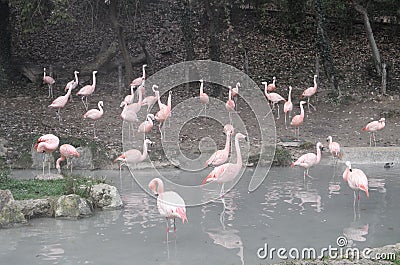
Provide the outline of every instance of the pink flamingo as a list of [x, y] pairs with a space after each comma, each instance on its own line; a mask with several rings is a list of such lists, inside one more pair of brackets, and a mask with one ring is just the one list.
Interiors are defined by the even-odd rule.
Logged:
[[291, 96], [292, 88], [293, 87], [289, 86], [289, 90], [288, 99], [284, 104], [285, 121], [285, 128], [288, 129], [287, 126], [287, 115], [289, 112], [289, 119], [291, 119], [291, 113], [293, 109], [293, 104], [291, 100]]
[[[265, 87], [264, 91], [267, 98], [271, 103], [272, 105], [272, 110], [274, 109], [275, 105], [281, 101], [287, 102], [286, 101], [282, 96], [277, 93], [273, 92], [272, 93], [268, 93], [268, 91], [267, 82], [262, 82], [262, 85], [263, 83]], [[279, 104], [277, 105], [278, 111], [278, 115], [277, 119], [281, 118], [280, 117], [279, 112]]]
[[291, 163], [291, 167], [300, 166], [304, 168], [304, 175], [303, 173], [304, 181], [306, 176], [313, 178], [308, 174], [309, 168], [319, 163], [321, 158], [321, 150], [323, 147], [323, 146], [319, 141], [316, 146], [317, 152], [317, 154], [311, 153], [307, 153], [303, 155], [294, 162]]
[[199, 80], [200, 84], [200, 90], [199, 94], [200, 98], [200, 102], [204, 104], [204, 106], [200, 112], [199, 111], [198, 117], [203, 110], [204, 108], [204, 116], [206, 116], [206, 111], [207, 105], [209, 102], [209, 96], [205, 93], [204, 92], [204, 80], [202, 79]]
[[[303, 104], [307, 103], [305, 101], [301, 101], [300, 104], [301, 113], [300, 114], [293, 117], [291, 122], [290, 125], [293, 126], [297, 127], [297, 132], [298, 130], [297, 136], [298, 141], [299, 139], [299, 130], [301, 125], [302, 125], [304, 118], [304, 111]], [[295, 137], [296, 135], [296, 127], [295, 129]]]
[[309, 112], [310, 112], [310, 110], [309, 106], [311, 105], [313, 107], [314, 111], [316, 110], [315, 106], [313, 106], [310, 102], [310, 97], [314, 95], [316, 93], [317, 89], [317, 83], [316, 78], [317, 80], [317, 75], [314, 75], [314, 86], [309, 88], [305, 89], [300, 97], [301, 100], [303, 97], [307, 97], [308, 99], [307, 104]]
[[220, 196], [223, 197], [224, 193], [224, 184], [228, 182], [233, 181], [239, 173], [242, 167], [242, 160], [240, 148], [239, 143], [239, 139], [245, 139], [247, 142], [247, 137], [241, 133], [237, 133], [235, 136], [235, 145], [237, 161], [236, 163], [226, 163], [219, 166], [213, 169], [205, 179], [203, 180], [202, 185], [205, 185], [207, 182], [214, 181], [218, 183], [222, 183], [221, 191], [220, 192]]
[[115, 164], [118, 160], [120, 162], [120, 166], [119, 167], [121, 172], [121, 167], [124, 165], [128, 166], [132, 164], [136, 165], [136, 164], [141, 162], [145, 160], [147, 158], [148, 154], [148, 144], [152, 145], [154, 143], [149, 140], [150, 139], [145, 139], [143, 145], [143, 153], [136, 149], [132, 149], [128, 150], [115, 159], [114, 162]]
[[335, 162], [335, 167], [339, 159], [341, 159], [343, 155], [340, 150], [340, 146], [339, 143], [335, 142], [332, 141], [332, 136], [328, 136], [327, 139], [327, 140], [329, 143], [328, 147], [330, 152], [332, 155], [332, 157]]
[[153, 127], [153, 121], [155, 118], [155, 116], [153, 114], [149, 113], [146, 117], [146, 121], [143, 122], [139, 125], [138, 130], [139, 133], [143, 133], [145, 138], [145, 134], [150, 132]]
[[80, 155], [74, 146], [73, 146], [69, 144], [62, 144], [59, 149], [61, 156], [61, 157], [57, 159], [56, 163], [56, 167], [59, 173], [61, 173], [61, 169], [60, 164], [62, 161], [67, 160], [67, 169], [70, 164], [70, 169], [72, 174], [72, 161], [69, 161], [70, 158], [74, 156], [76, 157], [80, 157]]
[[[46, 154], [50, 154], [55, 151], [58, 147], [59, 143], [59, 138], [56, 136], [52, 134], [47, 134], [40, 137], [39, 137], [34, 146], [34, 150], [35, 150], [39, 153], [43, 153], [43, 175], [44, 177], [45, 158]], [[50, 159], [49, 162], [49, 168], [49, 176], [50, 174]]]
[[224, 126], [224, 132], [226, 135], [226, 140], [224, 149], [220, 150], [218, 150], [212, 154], [205, 164], [207, 166], [213, 165], [214, 166], [219, 166], [226, 162], [229, 156], [230, 150], [230, 140], [234, 130], [232, 125], [229, 124]]
[[134, 130], [133, 127], [133, 123], [135, 122], [139, 122], [137, 115], [137, 105], [132, 104], [128, 105], [127, 103], [123, 101], [120, 106], [121, 108], [122, 106], [124, 107], [120, 115], [120, 116], [122, 119], [124, 121], [128, 123], [128, 128], [129, 136], [130, 138], [130, 132]]
[[56, 113], [58, 117], [59, 123], [61, 123], [61, 112], [60, 114], [61, 108], [64, 108], [67, 103], [69, 98], [71, 94], [72, 88], [73, 90], [72, 86], [70, 86], [67, 93], [63, 96], [61, 96], [55, 99], [48, 107], [49, 108], [56, 108], [58, 109]]
[[159, 91], [154, 89], [158, 88], [157, 84], [152, 86], [152, 91], [154, 92], [154, 96], [149, 96], [145, 97], [142, 101], [142, 104], [143, 106], [146, 105], [148, 106], [147, 110], [147, 114], [149, 112], [151, 107], [159, 100], [160, 96]]
[[[155, 118], [159, 123], [159, 129], [161, 136], [161, 140], [163, 140], [164, 136], [161, 130], [161, 127], [165, 122], [171, 115], [171, 110], [172, 106], [171, 105], [172, 91], [169, 91], [169, 97], [168, 95], [167, 105], [163, 104], [159, 101], [160, 110], [156, 113]], [[161, 106], [160, 103], [162, 104]]]
[[273, 80], [273, 82], [267, 85], [267, 90], [268, 92], [272, 92], [276, 90], [276, 84], [275, 86], [276, 78], [274, 75]]
[[46, 76], [46, 68], [44, 68], [43, 71], [44, 71], [43, 76], [43, 83], [48, 85], [49, 92], [49, 96], [47, 97], [53, 97], [53, 89], [52, 87], [55, 82], [55, 80], [50, 76]]
[[368, 180], [365, 174], [362, 170], [358, 169], [352, 169], [350, 161], [346, 161], [346, 168], [343, 174], [343, 177], [344, 181], [348, 182], [349, 187], [354, 190], [354, 201], [353, 205], [355, 208], [356, 196], [356, 190], [357, 192], [358, 202], [359, 204], [360, 196], [360, 190], [364, 191], [366, 193], [367, 197], [369, 197], [368, 186]]
[[[92, 85], [87, 85], [81, 88], [76, 94], [77, 95], [81, 95], [82, 97], [82, 101], [84, 105], [86, 110], [88, 109], [87, 97], [91, 95], [94, 91], [96, 86], [96, 75], [97, 71], [93, 71], [92, 75], [93, 82], [92, 80]], [[85, 97], [85, 102], [84, 100]]]
[[129, 95], [125, 96], [124, 101], [122, 102], [126, 102], [128, 105], [133, 103], [134, 97], [134, 93], [133, 88], [134, 88], [131, 84], [130, 89], [131, 93]]
[[232, 90], [231, 86], [228, 86], [229, 90], [228, 99], [225, 105], [226, 109], [229, 113], [229, 116], [230, 124], [232, 124], [232, 120], [231, 113], [235, 111], [235, 103], [232, 99]]
[[[78, 76], [77, 74], [79, 73], [78, 71], [74, 71], [74, 75], [75, 79], [72, 80], [67, 83], [67, 85], [66, 85], [64, 90], [66, 91], [70, 88], [68, 87], [72, 87], [72, 90], [76, 88], [77, 87], [79, 83]], [[72, 94], [70, 96], [70, 100], [73, 101]]]
[[378, 121], [373, 121], [367, 124], [362, 130], [370, 133], [370, 146], [372, 146], [372, 136], [375, 146], [376, 146], [375, 132], [381, 130], [385, 127], [385, 118], [382, 118]]
[[139, 77], [131, 81], [130, 86], [138, 87], [138, 86], [142, 85], [142, 84], [146, 77], [145, 70], [145, 69], [147, 66], [145, 63], [142, 67], [142, 73], [143, 71], [142, 77]]
[[164, 191], [164, 185], [162, 180], [158, 178], [155, 178], [150, 181], [148, 186], [150, 190], [152, 190], [157, 197], [157, 207], [160, 215], [166, 218], [167, 224], [166, 230], [167, 232], [167, 241], [168, 243], [169, 223], [168, 225], [169, 219], [173, 219], [174, 225], [174, 233], [176, 233], [176, 228], [175, 219], [180, 218], [183, 223], [188, 221], [186, 214], [186, 210], [185, 203], [181, 196], [177, 193], [173, 191]]
[[95, 129], [95, 125], [96, 121], [102, 117], [104, 112], [102, 106], [103, 108], [103, 101], [99, 101], [98, 104], [99, 111], [98, 109], [91, 109], [86, 112], [83, 116], [84, 119], [88, 118], [92, 120], [94, 120], [93, 127], [94, 138], [98, 138], [96, 136]]

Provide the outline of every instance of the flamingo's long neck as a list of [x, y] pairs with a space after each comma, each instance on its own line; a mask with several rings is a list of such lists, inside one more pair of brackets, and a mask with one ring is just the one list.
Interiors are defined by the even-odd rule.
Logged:
[[147, 144], [145, 141], [143, 147], [143, 152], [140, 158], [140, 161], [144, 161], [142, 160], [146, 159], [147, 155]]
[[76, 71], [74, 74], [75, 78], [75, 82], [78, 83], [78, 76]]
[[317, 145], [317, 163], [319, 163], [321, 158], [321, 150], [319, 145]]
[[235, 146], [237, 158], [236, 166], [237, 165], [241, 167], [242, 165], [242, 161], [241, 152], [239, 144], [239, 139], [236, 135], [235, 140]]
[[60, 167], [60, 163], [66, 159], [66, 157], [65, 156], [61, 156], [61, 157], [57, 159], [56, 164], [56, 168], [59, 169]]
[[173, 94], [169, 93], [167, 104], [167, 105], [169, 108], [170, 110], [171, 108], [171, 103], [172, 95]]
[[65, 96], [69, 97], [72, 91], [72, 86], [73, 88], [72, 84], [70, 87], [69, 85], [69, 88]]
[[226, 137], [226, 141], [224, 150], [229, 153], [230, 149], [230, 136], [231, 136], [230, 132], [228, 132]]
[[145, 78], [145, 66], [142, 67], [143, 71], [143, 76], [142, 74], [143, 81]]
[[204, 92], [203, 91], [203, 82], [201, 82], [200, 90], [200, 94], [201, 96]]
[[132, 95], [134, 95], [133, 86], [133, 85], [130, 86], [131, 94]]
[[228, 95], [229, 101], [232, 100], [232, 93], [230, 88], [229, 91], [229, 97]]
[[44, 78], [46, 77], [46, 70], [44, 69], [43, 79]]
[[289, 102], [291, 102], [291, 96], [292, 88], [289, 88], [288, 101]]
[[157, 181], [157, 192], [158, 194], [162, 194], [164, 191], [164, 187], [163, 182], [159, 179], [155, 180]]
[[[101, 114], [103, 114], [103, 109], [100, 103], [98, 103], [98, 107]], [[125, 104], [125, 106], [126, 106], [126, 105]], [[124, 108], [125, 110], [125, 107]]]
[[272, 83], [275, 87], [276, 78], [273, 78], [273, 83]]
[[153, 125], [153, 123], [152, 119], [148, 114], [147, 119], [150, 125]]
[[317, 80], [316, 82], [317, 77], [315, 75], [314, 77], [314, 87], [316, 90], [317, 86]]
[[142, 102], [142, 90], [140, 89], [138, 90], [139, 96], [138, 95], [139, 99], [138, 97], [138, 103], [141, 104]]
[[332, 144], [332, 137], [329, 137], [329, 144]]
[[303, 104], [300, 104], [301, 114], [300, 112], [301, 117], [305, 118], [304, 117], [304, 111]]
[[93, 81], [92, 86], [96, 86], [96, 77], [94, 72], [93, 74]]
[[347, 165], [344, 173], [343, 176], [344, 181], [348, 181], [348, 175], [349, 177], [351, 167], [348, 166]]

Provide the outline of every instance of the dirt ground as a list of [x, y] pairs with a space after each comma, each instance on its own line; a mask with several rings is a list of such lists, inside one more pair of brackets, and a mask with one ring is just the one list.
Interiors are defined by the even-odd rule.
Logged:
[[[5, 161], [13, 167], [29, 167], [29, 156], [33, 143], [38, 136], [48, 133], [52, 133], [60, 137], [61, 143], [72, 143], [80, 145], [96, 144], [100, 148], [101, 160], [97, 165], [101, 167], [107, 164], [111, 164], [115, 157], [122, 152], [122, 141], [121, 132], [123, 123], [119, 116], [122, 110], [119, 106], [125, 95], [129, 93], [128, 89], [121, 94], [110, 85], [100, 83], [97, 90], [89, 99], [89, 108], [97, 108], [97, 102], [103, 99], [105, 112], [103, 116], [96, 124], [97, 139], [93, 139], [93, 131], [92, 122], [82, 118], [85, 110], [79, 97], [74, 96], [74, 101], [69, 103], [62, 111], [62, 124], [59, 123], [54, 110], [47, 107], [53, 100], [47, 97], [47, 88], [43, 86], [27, 88], [23, 92], [11, 93], [0, 98], [0, 115], [1, 129], [0, 136], [3, 140]], [[368, 122], [386, 117], [386, 127], [377, 133], [377, 146], [400, 146], [400, 115], [399, 95], [393, 95], [383, 96], [370, 94], [359, 97], [349, 95], [340, 103], [334, 103], [328, 96], [328, 90], [321, 89], [317, 94], [317, 98], [311, 99], [317, 110], [309, 113], [306, 107], [306, 116], [300, 130], [300, 139], [307, 142], [314, 143], [320, 141], [326, 145], [326, 138], [330, 135], [343, 146], [369, 146], [369, 135], [361, 130]], [[179, 134], [182, 153], [192, 154], [196, 152], [199, 141], [203, 136], [208, 136], [215, 140], [219, 148], [223, 148], [225, 140], [222, 130], [206, 130], [213, 126], [220, 126], [210, 120], [206, 124], [203, 119], [196, 119], [184, 126]], [[295, 139], [293, 128], [285, 129], [283, 114], [280, 119], [275, 119], [277, 142]], [[178, 89], [174, 94], [172, 102], [172, 108], [178, 102], [189, 97], [197, 95], [198, 90], [188, 91]], [[157, 144], [152, 148], [162, 152], [162, 147], [159, 140], [158, 123], [155, 124], [153, 131], [147, 136]], [[238, 104], [241, 115], [250, 129], [258, 126], [253, 119], [245, 117], [246, 110], [243, 103], [239, 100]], [[301, 90], [293, 90], [294, 116], [300, 112], [298, 104]], [[58, 96], [64, 94], [58, 85], [54, 93]], [[296, 157], [301, 150], [292, 149], [292, 159]], [[277, 91], [286, 97], [287, 91], [277, 87]], [[154, 106], [152, 113], [158, 112], [158, 106]], [[161, 100], [166, 103], [166, 94]], [[257, 143], [257, 137], [250, 138]]]

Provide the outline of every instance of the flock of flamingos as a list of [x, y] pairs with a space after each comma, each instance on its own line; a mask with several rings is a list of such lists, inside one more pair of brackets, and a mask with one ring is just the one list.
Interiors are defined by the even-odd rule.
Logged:
[[[144, 97], [146, 76], [145, 71], [146, 65], [142, 66], [143, 75], [133, 80], [130, 85], [131, 93], [125, 97], [120, 106], [123, 107], [121, 118], [129, 124], [129, 131], [131, 131], [131, 124], [139, 122], [137, 115], [142, 106], [148, 106], [146, 120], [139, 125], [137, 131], [144, 134], [150, 132], [153, 126], [153, 120], [158, 121], [161, 140], [163, 140], [163, 134], [161, 127], [171, 114], [171, 94], [170, 90], [166, 105], [160, 101], [160, 95], [155, 84], [152, 88], [154, 95]], [[230, 124], [225, 125], [224, 130], [226, 141], [224, 149], [216, 151], [206, 162], [206, 166], [213, 166], [214, 168], [203, 181], [202, 185], [213, 181], [221, 184], [220, 198], [224, 196], [224, 184], [235, 179], [242, 167], [242, 159], [240, 151], [239, 140], [248, 138], [241, 133], [236, 133], [234, 137], [235, 150], [237, 159], [236, 163], [227, 163], [230, 152], [230, 144], [234, 131], [230, 117]], [[291, 113], [293, 109], [293, 104], [291, 100], [291, 93], [292, 89], [290, 86], [287, 100], [275, 92], [276, 88], [275, 83], [277, 78], [273, 77], [273, 83], [261, 82], [265, 87], [265, 95], [270, 102], [273, 110], [277, 105], [279, 119], [279, 102], [284, 101], [285, 125], [287, 129], [287, 114], [291, 120], [290, 125], [295, 128], [295, 136], [299, 137], [299, 129], [305, 118], [303, 105], [307, 104], [309, 112], [311, 106], [315, 111], [315, 107], [310, 103], [310, 99], [317, 91], [317, 75], [314, 75], [314, 85], [304, 90], [300, 98], [307, 97], [307, 101], [300, 101], [300, 113], [291, 118]], [[185, 203], [179, 194], [173, 191], [164, 191], [164, 186], [162, 180], [154, 177], [149, 184], [149, 188], [157, 195], [157, 206], [160, 214], [167, 219], [173, 219], [175, 232], [175, 218], [180, 218], [183, 222], [187, 221]], [[364, 191], [368, 197], [368, 179], [362, 170], [353, 168], [350, 162], [346, 161], [346, 168], [343, 174], [343, 178], [354, 191], [354, 203], [360, 199], [360, 191]], [[96, 75], [97, 71], [93, 71], [93, 84], [82, 87], [76, 94], [82, 97], [82, 101], [87, 111], [82, 118], [94, 120], [93, 127], [93, 133], [96, 138], [95, 122], [103, 116], [103, 101], [98, 101], [98, 109], [88, 109], [88, 98], [96, 89]], [[309, 169], [320, 162], [323, 145], [319, 141], [316, 145], [316, 153], [307, 153], [291, 163], [291, 167], [299, 166], [304, 168], [303, 178], [311, 177], [308, 173]], [[121, 165], [136, 164], [147, 158], [147, 145], [153, 143], [144, 136], [143, 152], [135, 149], [128, 150], [114, 160]], [[51, 133], [39, 137], [34, 147], [38, 153], [43, 153], [43, 176], [45, 165], [45, 155], [51, 153], [57, 149], [59, 144], [59, 138]], [[71, 96], [72, 90], [78, 86], [78, 71], [74, 72], [75, 79], [71, 80], [65, 87], [66, 94], [55, 99], [48, 107], [57, 109], [57, 117], [61, 123], [61, 111], [66, 105]], [[59, 147], [61, 157], [56, 160], [56, 168], [60, 172], [60, 163], [65, 160], [72, 170], [71, 156], [79, 157], [77, 150], [72, 145], [64, 144]], [[375, 132], [385, 127], [385, 117], [377, 121], [370, 122], [361, 130], [370, 132], [370, 147], [374, 141], [376, 147]], [[229, 87], [228, 99], [226, 103], [226, 108], [230, 115], [237, 108], [234, 100], [239, 94], [240, 82], [234, 87]], [[329, 143], [328, 147], [336, 166], [337, 162], [342, 156], [340, 145], [329, 136], [327, 140]], [[209, 102], [209, 97], [204, 91], [204, 81], [199, 79], [200, 85], [199, 101], [204, 104], [204, 112]], [[53, 97], [53, 91], [52, 87], [56, 80], [47, 75], [44, 67], [43, 82], [48, 85], [49, 97]], [[150, 108], [158, 102], [159, 110], [155, 115], [149, 113]], [[135, 91], [138, 96], [138, 101], [134, 103]], [[167, 221], [167, 233], [169, 230], [169, 226]]]

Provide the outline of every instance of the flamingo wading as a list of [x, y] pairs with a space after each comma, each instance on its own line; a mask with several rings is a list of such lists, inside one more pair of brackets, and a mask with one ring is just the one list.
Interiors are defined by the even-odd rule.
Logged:
[[[43, 154], [43, 175], [44, 177], [45, 158], [46, 154], [50, 154], [54, 152], [58, 147], [59, 143], [59, 138], [56, 136], [52, 134], [47, 134], [40, 137], [39, 137], [34, 146], [34, 150], [35, 150], [39, 153]], [[50, 159], [48, 162], [49, 176], [50, 174]]]
[[313, 166], [319, 163], [321, 159], [321, 150], [323, 146], [319, 141], [316, 145], [316, 154], [314, 153], [308, 153], [303, 155], [294, 162], [291, 163], [291, 167], [299, 166], [304, 168], [304, 175], [303, 173], [304, 181], [306, 176], [312, 178], [308, 173], [309, 169]]

